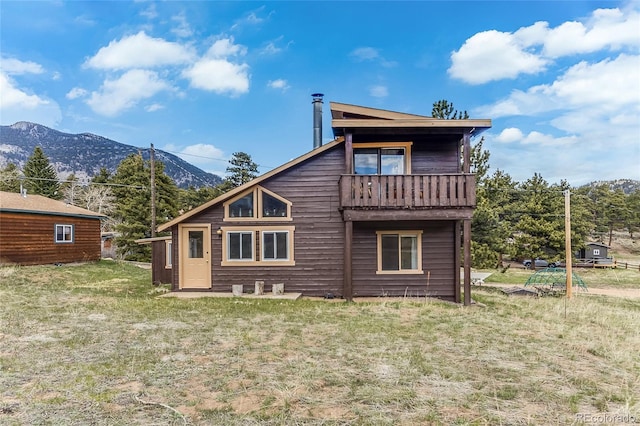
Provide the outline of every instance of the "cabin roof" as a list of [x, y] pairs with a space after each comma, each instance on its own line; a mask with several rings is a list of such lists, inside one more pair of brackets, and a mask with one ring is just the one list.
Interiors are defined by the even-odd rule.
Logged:
[[100, 219], [106, 216], [89, 210], [39, 195], [32, 194], [22, 195], [23, 194], [0, 191], [0, 212], [8, 212], [55, 215]]
[[491, 128], [491, 119], [440, 119], [419, 115], [391, 111], [341, 103], [331, 102], [332, 124], [333, 131], [335, 136], [344, 136], [346, 129], [350, 129], [357, 134], [368, 133], [372, 134], [381, 133], [389, 129], [401, 130], [415, 134], [431, 134], [435, 133], [446, 134], [460, 134], [468, 132], [473, 136]]
[[596, 246], [605, 248], [609, 248], [611, 247], [603, 243], [599, 242], [590, 242], [585, 244], [587, 245], [585, 246]]

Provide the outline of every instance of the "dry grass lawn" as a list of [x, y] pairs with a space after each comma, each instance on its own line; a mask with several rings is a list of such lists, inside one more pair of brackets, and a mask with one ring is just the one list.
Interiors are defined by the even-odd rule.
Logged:
[[509, 297], [489, 288], [474, 288], [473, 298], [485, 306], [466, 307], [430, 300], [399, 300], [349, 304], [303, 299], [296, 301], [241, 299], [195, 299], [157, 298], [160, 290], [150, 285], [150, 272], [126, 264], [103, 262], [81, 266], [0, 268], [0, 424], [130, 425], [134, 424], [315, 425], [514, 424], [579, 424], [590, 415], [600, 414], [640, 422], [640, 301], [589, 295], [572, 299]]

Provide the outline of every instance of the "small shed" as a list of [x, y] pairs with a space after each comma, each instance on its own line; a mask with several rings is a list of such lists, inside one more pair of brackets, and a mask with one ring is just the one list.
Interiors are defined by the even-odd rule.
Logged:
[[101, 258], [101, 221], [105, 216], [92, 211], [42, 196], [5, 192], [0, 192], [0, 264], [34, 265], [39, 264], [96, 261]]
[[599, 242], [592, 242], [586, 244], [584, 248], [580, 249], [577, 256], [578, 259], [583, 259], [587, 260], [594, 259], [608, 259], [608, 249], [611, 248], [607, 245]]
[[152, 282], [154, 285], [165, 284], [170, 284], [172, 281], [172, 260], [173, 256], [172, 237], [171, 235], [157, 237], [145, 238], [136, 240], [136, 243], [141, 244], [150, 244], [152, 253]]

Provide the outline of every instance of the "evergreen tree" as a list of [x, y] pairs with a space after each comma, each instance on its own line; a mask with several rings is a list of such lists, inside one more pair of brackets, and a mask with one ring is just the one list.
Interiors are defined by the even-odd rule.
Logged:
[[503, 254], [514, 255], [512, 245], [508, 243], [513, 234], [513, 223], [515, 219], [512, 213], [516, 195], [516, 184], [506, 172], [498, 170], [492, 175], [482, 179], [477, 188], [477, 204], [472, 223], [472, 263], [474, 267], [485, 268], [502, 266], [502, 258]]
[[[127, 260], [146, 261], [150, 260], [150, 246], [138, 244], [134, 241], [151, 235], [151, 213], [150, 168], [149, 163], [144, 161], [141, 155], [133, 154], [127, 157], [120, 163], [112, 180], [114, 185], [112, 190], [116, 199], [114, 215], [119, 222], [115, 227], [119, 234], [116, 240], [118, 254]], [[156, 217], [158, 225], [172, 219], [177, 213], [178, 192], [175, 183], [164, 172], [164, 165], [160, 162], [155, 162], [156, 190]]]
[[626, 227], [632, 239], [634, 238], [634, 234], [640, 227], [640, 191], [636, 190], [627, 196], [626, 200], [627, 210], [629, 213], [627, 217], [626, 223]]
[[196, 188], [192, 186], [186, 189], [178, 189], [179, 195], [179, 211], [183, 213], [201, 205], [213, 199], [222, 194], [220, 187], [204, 187]]
[[19, 193], [20, 191], [20, 173], [18, 167], [13, 163], [8, 163], [4, 168], [0, 169], [0, 191]]
[[25, 185], [30, 193], [42, 195], [46, 197], [58, 200], [62, 198], [63, 196], [57, 174], [55, 170], [42, 150], [38, 145], [23, 167], [23, 173], [25, 177]]
[[440, 119], [468, 119], [469, 116], [466, 110], [461, 112], [455, 110], [454, 105], [446, 100], [441, 100], [434, 102], [432, 109], [432, 117]]
[[258, 173], [258, 167], [249, 154], [242, 152], [233, 153], [232, 158], [229, 162], [230, 166], [227, 167], [226, 171], [228, 175], [224, 182], [218, 187], [223, 193], [248, 182], [256, 177]]

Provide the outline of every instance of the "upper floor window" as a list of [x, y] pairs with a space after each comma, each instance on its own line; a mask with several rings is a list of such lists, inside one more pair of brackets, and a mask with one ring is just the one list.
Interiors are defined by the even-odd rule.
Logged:
[[354, 174], [373, 175], [399, 175], [410, 174], [410, 153], [411, 143], [364, 143], [360, 144], [354, 144]]
[[55, 243], [73, 243], [74, 238], [73, 233], [74, 229], [73, 225], [57, 224], [55, 226]]
[[291, 202], [264, 188], [258, 186], [233, 198], [224, 204], [225, 214], [224, 221], [231, 221], [254, 220], [288, 221], [292, 220], [291, 215]]

